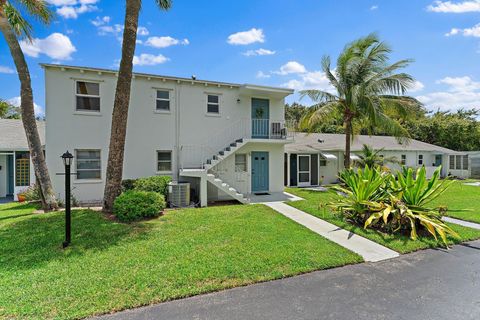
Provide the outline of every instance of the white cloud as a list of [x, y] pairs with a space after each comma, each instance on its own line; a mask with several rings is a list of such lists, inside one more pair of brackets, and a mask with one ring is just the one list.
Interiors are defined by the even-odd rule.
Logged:
[[434, 4], [427, 6], [427, 10], [431, 12], [446, 13], [455, 13], [476, 12], [480, 12], [480, 0], [466, 0], [468, 1], [463, 1], [455, 3], [451, 1], [435, 1]]
[[[21, 98], [22, 97], [18, 96], [7, 100], [8, 103], [16, 107], [20, 107], [21, 103]], [[34, 111], [36, 116], [43, 116], [44, 114], [44, 108], [39, 105], [35, 103], [34, 104]]]
[[169, 36], [165, 36], [159, 37], [155, 36], [153, 37], [149, 37], [145, 43], [148, 47], [149, 46], [157, 48], [164, 48], [175, 45], [180, 45], [178, 44], [184, 45], [188, 45], [190, 40], [186, 39], [181, 40], [173, 38]]
[[140, 36], [145, 36], [149, 35], [149, 31], [146, 27], [140, 26], [139, 26], [137, 30], [137, 34]]
[[169, 59], [161, 54], [157, 55], [147, 54], [140, 54], [140, 56], [134, 56], [133, 60], [133, 64], [135, 65], [142, 66], [151, 66], [161, 64], [167, 62]]
[[418, 81], [415, 81], [413, 85], [408, 91], [410, 93], [418, 92], [423, 90], [425, 87], [425, 85], [421, 82], [417, 80]]
[[274, 73], [282, 75], [294, 74], [298, 74], [307, 72], [305, 66], [296, 61], [290, 61], [285, 64], [281, 66], [279, 71], [275, 71]]
[[110, 22], [111, 18], [110, 16], [98, 17], [98, 16], [93, 20], [91, 22], [94, 26], [99, 27], [108, 24]]
[[88, 12], [96, 11], [99, 9], [95, 4], [100, 0], [48, 0], [49, 3], [57, 7], [56, 13], [66, 19], [76, 19], [80, 14]]
[[263, 79], [269, 78], [272, 76], [268, 74], [267, 74], [262, 71], [258, 71], [256, 75], [256, 78]]
[[26, 40], [22, 40], [20, 43], [21, 48], [26, 55], [37, 58], [41, 53], [53, 59], [60, 60], [70, 60], [72, 55], [76, 50], [75, 46], [71, 42], [69, 37], [63, 34], [59, 33], [53, 33], [47, 37], [43, 39], [35, 38], [30, 42]]
[[16, 72], [15, 70], [9, 67], [5, 66], [0, 66], [0, 73], [8, 74], [12, 74]]
[[380, 7], [378, 5], [374, 5], [370, 7], [370, 10], [373, 11], [378, 9]]
[[242, 54], [246, 56], [259, 56], [270, 55], [274, 55], [276, 52], [272, 50], [260, 48], [261, 49], [253, 50], [249, 50], [243, 53]]
[[466, 37], [480, 37], [480, 23], [470, 28], [461, 29], [457, 28], [452, 28], [450, 32], [446, 33], [445, 36], [447, 36], [462, 35]]
[[320, 71], [312, 71], [301, 74], [299, 79], [292, 79], [281, 86], [297, 90], [301, 90], [314, 89], [325, 90], [331, 92], [335, 92], [324, 72]]
[[239, 32], [232, 34], [228, 37], [227, 42], [232, 45], [246, 45], [258, 42], [262, 43], [265, 41], [265, 37], [262, 29], [260, 29], [252, 28], [251, 30]]
[[434, 92], [419, 96], [416, 98], [431, 109], [435, 109], [439, 108], [443, 110], [456, 110], [460, 108], [475, 108], [480, 110], [480, 82], [474, 81], [470, 76], [465, 76], [461, 77], [446, 77], [436, 82], [438, 84], [446, 86], [446, 90]]

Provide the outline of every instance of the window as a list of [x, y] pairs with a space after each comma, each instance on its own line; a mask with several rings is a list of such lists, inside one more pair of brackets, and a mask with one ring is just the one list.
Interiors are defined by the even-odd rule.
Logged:
[[456, 167], [455, 165], [456, 170], [461, 170], [462, 168], [461, 169], [462, 161], [462, 156], [460, 155], [456, 155], [455, 157]]
[[423, 165], [424, 161], [423, 163], [423, 155], [421, 154], [419, 155], [418, 156], [418, 165]]
[[15, 158], [16, 158], [15, 163], [15, 186], [29, 186], [30, 184], [30, 160], [29, 153], [27, 152], [17, 152]]
[[469, 166], [469, 159], [468, 155], [450, 155], [449, 158], [449, 169], [452, 170], [468, 170]]
[[171, 172], [172, 170], [172, 151], [157, 151], [157, 171], [160, 172]]
[[319, 163], [320, 167], [326, 167], [327, 165], [327, 160], [322, 158], [320, 158]]
[[468, 170], [469, 162], [469, 160], [468, 155], [463, 155], [463, 170]]
[[220, 102], [219, 95], [215, 95], [209, 94], [207, 96], [207, 113], [212, 113], [219, 114]]
[[247, 155], [245, 154], [235, 154], [235, 172], [247, 172]]
[[97, 180], [101, 179], [101, 154], [100, 150], [96, 149], [89, 150], [76, 150], [76, 164], [77, 180]]
[[407, 155], [403, 154], [401, 156], [401, 165], [406, 165], [406, 156]]
[[76, 110], [81, 111], [100, 111], [100, 98], [99, 83], [80, 81], [76, 81]]
[[170, 91], [166, 90], [157, 90], [156, 95], [156, 110], [159, 111], [170, 111]]

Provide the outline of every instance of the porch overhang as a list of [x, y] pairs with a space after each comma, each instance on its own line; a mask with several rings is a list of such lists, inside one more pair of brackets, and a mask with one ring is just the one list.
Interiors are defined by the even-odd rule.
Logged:
[[336, 155], [324, 152], [320, 152], [320, 154], [324, 159], [329, 160], [331, 161], [336, 160], [338, 159]]
[[357, 155], [353, 153], [350, 154], [350, 159], [354, 161], [358, 161], [362, 159]]
[[262, 96], [280, 99], [282, 99], [294, 93], [294, 89], [283, 88], [264, 86], [245, 84], [240, 87], [240, 95], [249, 96]]

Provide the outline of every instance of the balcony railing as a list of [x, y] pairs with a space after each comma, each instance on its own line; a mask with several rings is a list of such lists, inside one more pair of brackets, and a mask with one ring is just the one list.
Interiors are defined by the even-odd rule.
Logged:
[[290, 133], [284, 120], [260, 119], [240, 119], [231, 125], [216, 132], [211, 132], [203, 139], [204, 143], [193, 145], [182, 145], [180, 151], [181, 169], [204, 168], [208, 160], [213, 158], [213, 156], [224, 150], [232, 144], [240, 140], [251, 139], [283, 140], [293, 138], [293, 131]]

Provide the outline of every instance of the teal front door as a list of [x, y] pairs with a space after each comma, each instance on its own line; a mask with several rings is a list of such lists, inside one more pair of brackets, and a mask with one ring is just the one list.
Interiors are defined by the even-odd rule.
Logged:
[[269, 129], [270, 125], [269, 116], [269, 99], [262, 99], [252, 98], [252, 116], [251, 114], [252, 122], [252, 138], [263, 139], [269, 139]]
[[267, 192], [269, 189], [269, 152], [252, 152], [252, 164], [251, 168], [252, 184], [252, 193], [261, 192]]
[[435, 166], [437, 167], [442, 165], [442, 155], [435, 155]]
[[7, 185], [7, 195], [9, 196], [13, 195], [14, 191], [14, 156], [12, 155], [8, 155], [7, 158], [7, 172], [8, 176]]

